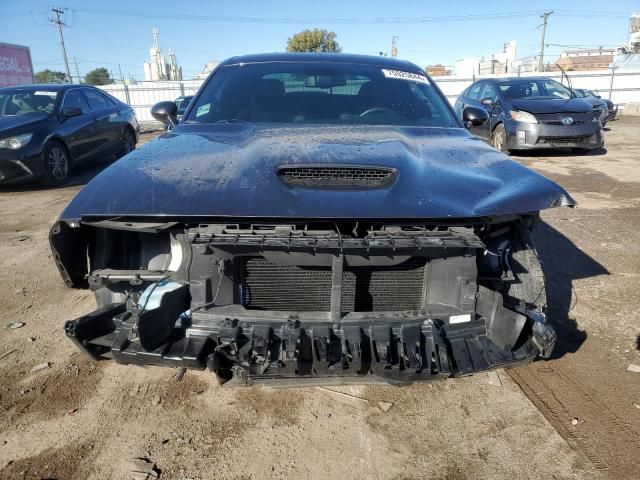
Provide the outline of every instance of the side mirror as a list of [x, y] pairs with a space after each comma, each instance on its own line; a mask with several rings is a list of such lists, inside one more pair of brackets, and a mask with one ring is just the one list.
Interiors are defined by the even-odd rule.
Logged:
[[489, 114], [483, 109], [477, 107], [469, 106], [463, 110], [462, 115], [462, 120], [466, 128], [469, 128], [484, 125], [489, 119]]
[[595, 95], [595, 98], [599, 99], [603, 98], [599, 95]]
[[151, 114], [154, 118], [162, 123], [171, 127], [175, 127], [178, 123], [177, 116], [177, 106], [175, 102], [171, 101], [165, 101], [154, 104], [151, 110]]
[[65, 107], [61, 112], [61, 117], [65, 119], [77, 116], [82, 115], [82, 111], [80, 108], [76, 107]]
[[484, 98], [481, 100], [481, 104], [487, 106], [491, 107], [495, 104], [492, 98], [486, 97], [488, 98]]

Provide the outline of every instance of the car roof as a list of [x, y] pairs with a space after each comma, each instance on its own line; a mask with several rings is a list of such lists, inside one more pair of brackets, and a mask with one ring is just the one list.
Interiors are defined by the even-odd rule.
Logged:
[[7, 90], [23, 89], [27, 90], [31, 90], [35, 89], [62, 92], [72, 88], [83, 87], [96, 88], [90, 85], [78, 84], [29, 84], [25, 85], [17, 85], [5, 87], [0, 88], [0, 92]]
[[524, 77], [507, 77], [495, 78], [483, 79], [486, 80], [490, 80], [494, 81], [498, 83], [502, 82], [517, 81], [522, 80], [520, 81], [535, 80], [553, 80], [552, 78], [541, 76], [528, 76]]
[[320, 53], [307, 52], [303, 53], [271, 53], [253, 54], [233, 57], [222, 62], [220, 66], [234, 65], [247, 63], [288, 62], [311, 62], [315, 61], [320, 62], [348, 63], [372, 65], [388, 68], [399, 68], [415, 70], [417, 69], [424, 74], [424, 70], [412, 63], [405, 60], [380, 56], [363, 55], [340, 53]]

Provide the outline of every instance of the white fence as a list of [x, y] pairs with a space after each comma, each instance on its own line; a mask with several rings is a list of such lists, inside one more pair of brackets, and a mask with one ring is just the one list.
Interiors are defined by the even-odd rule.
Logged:
[[[203, 80], [144, 82], [134, 85], [113, 84], [100, 87], [112, 95], [132, 106], [136, 111], [136, 116], [142, 124], [153, 125], [158, 123], [151, 117], [150, 110], [153, 105], [159, 101], [174, 100], [181, 95], [193, 95], [202, 84]], [[640, 102], [640, 72], [619, 72], [614, 74], [612, 83], [612, 70], [591, 72], [571, 72], [570, 76], [573, 88], [583, 88], [596, 91], [604, 98], [609, 98], [624, 108], [625, 103], [634, 102]], [[465, 78], [452, 76], [446, 77], [434, 77], [434, 79], [452, 104], [461, 92], [474, 81], [483, 78], [495, 78], [513, 76], [515, 74], [491, 74]], [[521, 77], [532, 76], [547, 76], [558, 81], [562, 81], [561, 73], [523, 73]]]
[[151, 115], [150, 110], [154, 104], [161, 101], [174, 100], [178, 97], [186, 95], [194, 95], [203, 82], [202, 80], [190, 80], [188, 81], [176, 81], [144, 82], [134, 85], [116, 84], [101, 86], [101, 88], [113, 96], [133, 107], [135, 110], [138, 121], [143, 124], [158, 124]]

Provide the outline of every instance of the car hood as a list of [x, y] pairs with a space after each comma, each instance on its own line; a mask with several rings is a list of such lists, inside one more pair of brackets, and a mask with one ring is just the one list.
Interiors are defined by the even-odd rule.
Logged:
[[512, 107], [518, 110], [526, 111], [535, 114], [560, 113], [580, 113], [589, 112], [592, 107], [591, 103], [582, 98], [573, 98], [568, 100], [564, 99], [518, 99], [511, 102]]
[[[241, 124], [225, 124], [213, 126], [181, 125], [126, 156], [99, 174], [74, 198], [60, 218], [70, 220], [90, 217], [159, 216], [167, 218], [202, 217], [318, 218], [423, 219], [467, 218], [532, 212], [560, 205], [575, 205], [573, 199], [557, 184], [523, 166], [461, 129], [373, 126], [296, 126]], [[391, 167], [397, 172], [394, 183], [377, 188], [309, 188], [286, 185], [277, 173], [280, 166], [309, 165], [347, 165]]]
[[584, 100], [588, 102], [592, 105], [592, 107], [606, 108], [607, 107], [607, 103], [603, 100], [593, 97], [586, 97], [581, 100]]
[[36, 116], [18, 115], [14, 116], [8, 115], [0, 115], [0, 136], [5, 136], [5, 134], [11, 134], [16, 132], [14, 131], [22, 130], [22, 128], [27, 126], [38, 122], [47, 117], [45, 116]]

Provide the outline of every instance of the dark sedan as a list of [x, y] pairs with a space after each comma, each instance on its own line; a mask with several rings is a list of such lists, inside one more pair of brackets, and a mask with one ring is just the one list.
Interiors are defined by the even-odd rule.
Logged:
[[604, 146], [604, 136], [600, 118], [601, 111], [584, 99], [577, 98], [571, 90], [550, 78], [530, 77], [520, 78], [485, 79], [473, 83], [459, 96], [455, 104], [455, 110], [461, 118], [465, 108], [469, 106], [484, 108], [490, 116], [489, 122], [470, 128], [471, 132], [489, 142], [495, 147], [507, 153], [513, 150], [521, 150], [568, 147], [584, 152]]
[[109, 154], [122, 156], [133, 150], [137, 142], [138, 125], [133, 110], [127, 105], [94, 87], [64, 84], [66, 85], [40, 85], [0, 88], [0, 184], [13, 183], [39, 178], [44, 184], [55, 185], [63, 183], [67, 178], [72, 167], [93, 158]]
[[[358, 382], [365, 376], [395, 384], [468, 374], [551, 354], [556, 334], [546, 318], [544, 277], [531, 237], [540, 210], [575, 203], [566, 190], [470, 135], [441, 91], [419, 66], [396, 59], [338, 54], [273, 54], [236, 57], [220, 64], [200, 89], [177, 126], [97, 175], [73, 200], [50, 231], [53, 257], [68, 286], [93, 290], [98, 309], [64, 325], [67, 336], [88, 355], [124, 363], [210, 368], [221, 381], [323, 383]], [[151, 110], [156, 119], [175, 124], [176, 103], [161, 102]], [[467, 126], [479, 126], [489, 119], [484, 109], [467, 107], [462, 118]]]
[[576, 97], [581, 98], [589, 102], [592, 106], [592, 111], [594, 112], [594, 116], [599, 113], [599, 118], [601, 123], [604, 128], [609, 118], [609, 111], [608, 104], [598, 96], [591, 92], [587, 90], [581, 89], [572, 89]]
[[594, 99], [598, 100], [606, 106], [607, 110], [607, 114], [603, 122], [603, 126], [609, 121], [614, 119], [617, 116], [618, 106], [609, 99], [604, 99], [594, 91], [587, 89], [574, 89], [580, 98]]

